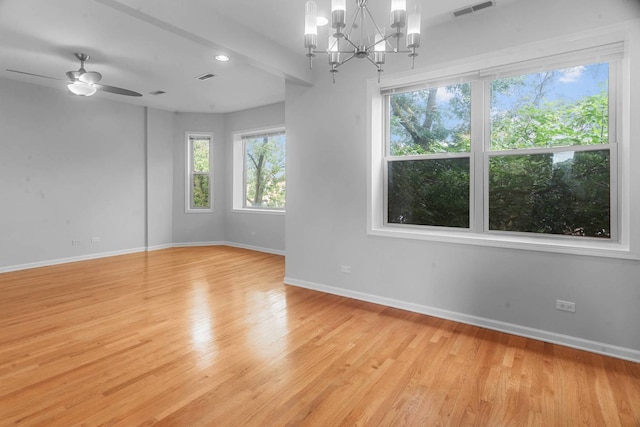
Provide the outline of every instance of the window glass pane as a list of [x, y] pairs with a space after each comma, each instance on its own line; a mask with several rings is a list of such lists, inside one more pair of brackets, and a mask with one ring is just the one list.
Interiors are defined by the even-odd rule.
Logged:
[[489, 229], [496, 230], [610, 238], [610, 150], [593, 151], [579, 152], [570, 151], [558, 153], [504, 156], [490, 157], [489, 196]]
[[608, 143], [608, 83], [609, 67], [607, 62], [494, 80], [491, 84], [491, 150], [502, 150], [541, 147], [570, 146]]
[[210, 193], [209, 188], [209, 184], [210, 176], [207, 174], [193, 174], [192, 201], [192, 208], [210, 208], [209, 197]]
[[454, 152], [470, 152], [470, 84], [466, 83], [397, 94], [389, 95], [390, 109], [390, 139], [389, 143], [390, 155], [395, 156], [419, 154]]
[[285, 204], [286, 185], [285, 166], [286, 139], [284, 133], [279, 133], [252, 137], [244, 139], [245, 159], [245, 207], [274, 208], [284, 208]]
[[406, 161], [396, 161], [388, 163], [388, 223], [394, 223], [469, 228], [470, 186], [470, 158], [451, 159], [418, 160]]
[[193, 139], [192, 142], [193, 170], [194, 172], [207, 173], [209, 172], [210, 163], [209, 160], [209, 155], [210, 139]]

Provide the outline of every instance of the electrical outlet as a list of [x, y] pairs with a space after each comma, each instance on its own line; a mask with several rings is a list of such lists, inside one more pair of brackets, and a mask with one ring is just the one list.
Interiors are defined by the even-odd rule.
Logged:
[[351, 266], [347, 265], [342, 265], [341, 268], [341, 272], [344, 273], [348, 274], [351, 273]]
[[81, 241], [79, 240], [72, 240], [71, 244], [74, 246], [80, 245], [81, 243]]
[[572, 302], [560, 300], [556, 300], [556, 309], [563, 311], [574, 312], [576, 311], [575, 304], [575, 302]]

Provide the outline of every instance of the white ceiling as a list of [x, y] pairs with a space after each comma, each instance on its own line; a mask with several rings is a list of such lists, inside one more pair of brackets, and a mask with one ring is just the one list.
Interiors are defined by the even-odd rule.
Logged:
[[[8, 72], [9, 69], [64, 79], [67, 71], [80, 68], [73, 52], [87, 53], [92, 57], [84, 66], [88, 71], [99, 71], [103, 76], [101, 83], [143, 93], [141, 99], [100, 92], [96, 96], [172, 111], [225, 113], [284, 101], [284, 80], [288, 79], [303, 84], [311, 84], [311, 75], [303, 45], [304, 0], [0, 0], [0, 77], [66, 90], [64, 81]], [[451, 12], [480, 0], [422, 0], [423, 27], [452, 20]], [[377, 19], [387, 19], [390, 0], [370, 0], [369, 5]], [[317, 0], [319, 14], [329, 17], [330, 0]], [[216, 53], [227, 53], [232, 60], [223, 64], [212, 59]], [[205, 73], [214, 73], [215, 77], [204, 82], [194, 78]], [[166, 91], [163, 95], [155, 96], [148, 93], [159, 90]], [[348, 0], [348, 11], [354, 9]]]

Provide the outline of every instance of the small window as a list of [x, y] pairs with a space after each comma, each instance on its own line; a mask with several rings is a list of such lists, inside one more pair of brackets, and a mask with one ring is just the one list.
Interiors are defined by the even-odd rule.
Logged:
[[286, 190], [285, 157], [286, 153], [286, 138], [284, 129], [278, 128], [235, 134], [234, 139], [234, 209], [280, 212], [285, 210]]
[[212, 212], [212, 174], [211, 161], [212, 157], [211, 148], [211, 144], [212, 138], [210, 134], [187, 134], [187, 165], [186, 212]]

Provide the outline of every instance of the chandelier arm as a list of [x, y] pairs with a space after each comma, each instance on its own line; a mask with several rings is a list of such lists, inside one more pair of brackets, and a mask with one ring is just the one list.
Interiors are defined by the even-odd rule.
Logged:
[[349, 61], [355, 57], [355, 54], [353, 54], [335, 66], [335, 68], [337, 68], [342, 65]]
[[379, 64], [378, 64], [368, 55], [366, 58], [377, 68], [380, 69]]
[[350, 37], [347, 37], [346, 35], [345, 39], [348, 43], [352, 45], [356, 50], [359, 49], [359, 46], [358, 46], [351, 41]]
[[[378, 41], [377, 43], [375, 42], [372, 44], [366, 47], [367, 50], [374, 48], [374, 46], [382, 42], [385, 42], [385, 47], [388, 39], [394, 37], [394, 36], [395, 35], [391, 34], [387, 36], [384, 36], [382, 40]], [[395, 49], [391, 51], [387, 51], [385, 48], [385, 53], [396, 53], [397, 51]], [[381, 33], [378, 35], [382, 35]], [[411, 51], [406, 51], [409, 52]]]
[[347, 35], [345, 35], [345, 39], [350, 38], [351, 38], [351, 34], [353, 30], [356, 20], [358, 17], [361, 11], [361, 8], [358, 8], [354, 11], [353, 18], [351, 21], [351, 24], [349, 28], [349, 34]]

